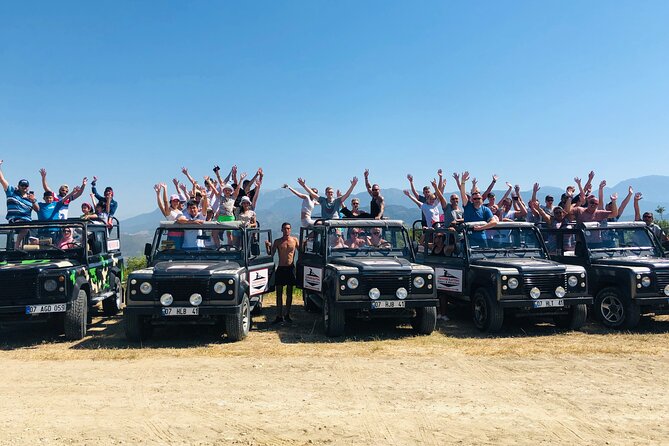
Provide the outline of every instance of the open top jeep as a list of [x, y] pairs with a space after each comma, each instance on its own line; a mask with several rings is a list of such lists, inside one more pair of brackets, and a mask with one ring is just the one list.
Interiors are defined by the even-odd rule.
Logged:
[[387, 220], [343, 219], [319, 221], [311, 228], [301, 228], [299, 258], [297, 264], [297, 280], [303, 291], [305, 305], [308, 311], [322, 309], [325, 331], [328, 336], [339, 336], [344, 333], [346, 314], [364, 318], [379, 317], [410, 317], [412, 325], [419, 334], [430, 334], [436, 326], [436, 294], [434, 272], [432, 268], [414, 263], [414, 254], [410, 244], [408, 233], [400, 220]]
[[[481, 231], [473, 228], [481, 222], [460, 224], [457, 228], [424, 229], [422, 241], [417, 257], [419, 262], [434, 267], [437, 279], [437, 291], [453, 303], [467, 303], [471, 306], [474, 323], [482, 331], [495, 332], [501, 329], [505, 315], [528, 316], [554, 316], [555, 325], [565, 328], [578, 329], [586, 322], [587, 306], [593, 298], [587, 294], [585, 268], [574, 265], [564, 265], [548, 259], [548, 254], [540, 234], [534, 224], [518, 222], [501, 222], [493, 228]], [[444, 244], [443, 254], [434, 255], [434, 246]]]
[[589, 291], [594, 297], [594, 314], [605, 326], [613, 328], [633, 328], [638, 324], [641, 312], [669, 313], [669, 259], [662, 257], [663, 253], [657, 240], [643, 222], [586, 223], [563, 229], [542, 229], [552, 258], [564, 263], [582, 266], [587, 270]]
[[66, 220], [28, 222], [21, 224], [0, 224], [0, 318], [4, 320], [28, 320], [47, 319], [70, 340], [77, 340], [85, 337], [90, 307], [101, 301], [105, 315], [118, 314], [122, 304], [122, 282], [125, 273], [124, 260], [120, 251], [118, 220], [110, 229], [102, 222], [77, 219]]
[[265, 251], [265, 241], [271, 241], [271, 231], [245, 227], [242, 222], [207, 222], [199, 225], [162, 222], [155, 233], [153, 244], [147, 244], [145, 250], [148, 260], [148, 267], [129, 274], [124, 315], [126, 337], [133, 342], [150, 337], [154, 325], [175, 324], [210, 324], [223, 323], [229, 340], [238, 341], [247, 337], [251, 323], [251, 311], [262, 305], [263, 294], [272, 291], [274, 278], [274, 261]]

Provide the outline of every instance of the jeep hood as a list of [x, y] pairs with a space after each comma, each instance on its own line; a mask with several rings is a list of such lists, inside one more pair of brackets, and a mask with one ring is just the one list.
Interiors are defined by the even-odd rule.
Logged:
[[631, 256], [627, 257], [605, 258], [593, 260], [593, 265], [622, 266], [641, 267], [645, 267], [653, 269], [669, 269], [669, 259], [656, 257], [642, 257]]
[[412, 269], [411, 264], [406, 258], [386, 257], [374, 257], [358, 258], [346, 257], [344, 258], [339, 258], [331, 259], [330, 263], [334, 265], [338, 265], [356, 268], [362, 273], [381, 271], [387, 271], [410, 272]]
[[509, 268], [517, 269], [521, 274], [525, 274], [539, 272], [562, 273], [566, 273], [566, 266], [550, 260], [544, 259], [538, 259], [530, 258], [526, 259], [520, 258], [498, 258], [494, 259], [482, 259], [472, 262], [473, 265], [485, 266], [486, 267]]
[[209, 276], [215, 273], [236, 271], [240, 268], [240, 264], [233, 261], [165, 261], [157, 263], [154, 267], [154, 276], [172, 276], [177, 275], [182, 276], [186, 275], [199, 276]]
[[26, 272], [30, 271], [38, 273], [47, 270], [59, 268], [64, 268], [81, 265], [80, 263], [75, 261], [60, 259], [43, 259], [41, 260], [28, 260], [9, 262], [0, 262], [0, 274], [4, 274], [18, 272]]

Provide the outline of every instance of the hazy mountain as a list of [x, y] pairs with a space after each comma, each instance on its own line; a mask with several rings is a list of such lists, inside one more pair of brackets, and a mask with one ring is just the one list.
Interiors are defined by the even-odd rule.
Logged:
[[[286, 189], [263, 191], [260, 197], [257, 212], [261, 227], [272, 229], [274, 238], [279, 236], [281, 223], [288, 221], [293, 226], [295, 235], [299, 234], [301, 200]], [[669, 176], [659, 176], [655, 175], [626, 180], [605, 189], [606, 201], [613, 192], [617, 192], [619, 196], [618, 204], [622, 203], [631, 184], [635, 191], [642, 191], [644, 197], [641, 203], [641, 211], [653, 211], [660, 205], [667, 207], [669, 216], [669, 199], [664, 196], [664, 191], [669, 190]], [[158, 209], [154, 211], [126, 219], [121, 222], [123, 252], [129, 256], [141, 255], [145, 243], [150, 242], [157, 224], [164, 219]], [[403, 220], [409, 225], [420, 218], [420, 210], [404, 194], [401, 189], [390, 188], [381, 190], [386, 202], [386, 216]], [[545, 195], [552, 195], [558, 203], [564, 189], [551, 186], [542, 186], [537, 197], [543, 205]], [[369, 210], [370, 197], [365, 190], [351, 196], [359, 198], [363, 209]], [[531, 196], [531, 184], [523, 184], [522, 196], [527, 202]], [[624, 213], [625, 218], [632, 218], [634, 214], [632, 199]], [[496, 197], [499, 201], [507, 189], [495, 188]], [[594, 188], [596, 194], [599, 182], [595, 181]], [[480, 184], [480, 188], [485, 188], [488, 184]], [[319, 215], [317, 206], [315, 213]]]

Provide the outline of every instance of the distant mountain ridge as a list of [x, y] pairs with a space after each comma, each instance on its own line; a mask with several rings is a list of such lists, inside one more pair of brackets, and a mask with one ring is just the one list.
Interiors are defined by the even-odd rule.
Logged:
[[[299, 233], [301, 200], [286, 189], [262, 191], [258, 204], [257, 213], [262, 227], [272, 229], [274, 238], [278, 236], [280, 227], [283, 222], [292, 223], [294, 235]], [[667, 207], [669, 216], [669, 198], [664, 193], [669, 190], [669, 176], [651, 175], [622, 181], [611, 187], [605, 188], [606, 201], [612, 193], [617, 192], [619, 196], [618, 203], [620, 204], [627, 194], [628, 187], [632, 186], [635, 192], [642, 191], [641, 211], [654, 211], [659, 206]], [[165, 219], [157, 208], [154, 211], [132, 217], [121, 221], [123, 250], [126, 255], [135, 256], [143, 252], [144, 243], [150, 242], [157, 223]], [[403, 190], [395, 188], [381, 189], [386, 203], [386, 216], [403, 220], [409, 225], [414, 221], [420, 219], [420, 210], [404, 195]], [[545, 195], [552, 195], [558, 202], [565, 189], [552, 186], [542, 186], [537, 197], [543, 205]], [[364, 189], [351, 195], [360, 199], [361, 208], [368, 210], [371, 198]], [[532, 184], [524, 184], [525, 189], [521, 191], [524, 201], [530, 200]], [[633, 199], [624, 211], [624, 218], [633, 218]], [[504, 195], [506, 189], [495, 188], [494, 192], [499, 200]], [[595, 179], [592, 186], [596, 194], [600, 182]], [[424, 186], [417, 182], [416, 187], [420, 190]], [[479, 188], [486, 188], [488, 184], [479, 184]], [[315, 215], [319, 215], [318, 206], [315, 211]], [[452, 186], [452, 180], [447, 185]], [[456, 191], [449, 191], [449, 195]], [[350, 204], [350, 197], [346, 204]]]

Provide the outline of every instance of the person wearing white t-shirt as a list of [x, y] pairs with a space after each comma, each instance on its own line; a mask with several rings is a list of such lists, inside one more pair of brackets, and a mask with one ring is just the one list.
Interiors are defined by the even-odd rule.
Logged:
[[[191, 199], [187, 204], [186, 210], [177, 218], [176, 222], [180, 224], [189, 225], [200, 225], [204, 223], [206, 219], [199, 211], [198, 203]], [[185, 229], [182, 247], [185, 249], [195, 249], [204, 247], [204, 241], [198, 238], [198, 237], [202, 235], [202, 230]], [[207, 201], [206, 194], [202, 199], [206, 202], [202, 205], [205, 209], [207, 206], [206, 199]]]

